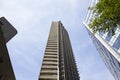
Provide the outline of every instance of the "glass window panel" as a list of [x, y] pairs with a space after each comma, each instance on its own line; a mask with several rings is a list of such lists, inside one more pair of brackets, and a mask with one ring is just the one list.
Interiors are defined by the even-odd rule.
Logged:
[[109, 32], [107, 35], [108, 36], [104, 39], [109, 42], [111, 40], [112, 36], [113, 35]]
[[120, 34], [119, 36], [116, 40], [113, 45], [113, 49], [114, 47], [117, 51], [120, 47]]

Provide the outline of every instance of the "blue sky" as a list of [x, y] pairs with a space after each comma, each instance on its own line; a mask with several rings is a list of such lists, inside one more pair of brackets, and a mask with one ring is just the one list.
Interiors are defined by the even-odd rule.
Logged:
[[16, 76], [16, 80], [37, 80], [38, 78], [41, 66], [45, 48], [47, 42], [48, 36], [50, 30], [51, 22], [53, 21], [57, 21], [61, 20], [61, 21], [67, 30], [69, 34], [72, 46], [76, 61], [79, 73], [80, 73], [81, 80], [114, 80], [112, 76], [105, 66], [90, 38], [83, 24], [82, 24], [84, 16], [86, 15], [87, 8], [90, 1], [91, 0], [0, 0], [0, 16], [2, 16], [6, 17], [11, 24], [17, 29], [18, 33], [14, 38], [7, 43], [7, 48], [8, 46], [9, 53], [14, 70], [15, 76]]

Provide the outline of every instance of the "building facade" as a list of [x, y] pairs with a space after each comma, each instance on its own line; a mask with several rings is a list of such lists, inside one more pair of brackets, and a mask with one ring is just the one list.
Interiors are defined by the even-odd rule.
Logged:
[[50, 31], [48, 40], [44, 56], [42, 65], [39, 77], [39, 80], [79, 80], [79, 76], [76, 65], [72, 49], [70, 41], [68, 34], [66, 30], [60, 21], [58, 22], [52, 22], [51, 29]]
[[3, 17], [1, 17], [0, 20], [0, 80], [16, 80], [15, 77], [14, 73], [10, 59], [6, 45], [6, 44], [17, 32], [11, 24]]
[[[94, 45], [95, 43], [96, 49], [97, 49], [105, 64], [114, 77], [115, 79], [116, 80], [120, 80], [120, 30], [116, 25], [115, 34], [116, 35], [113, 35], [109, 32], [97, 32], [94, 34], [92, 30], [89, 28], [89, 24], [92, 17], [94, 17], [94, 13], [93, 15], [92, 11], [88, 11], [87, 16], [86, 16], [84, 21], [83, 23], [85, 26], [88, 32], [91, 37], [91, 40], [92, 38]], [[95, 4], [99, 1], [97, 0], [91, 0], [90, 6], [96, 5]]]

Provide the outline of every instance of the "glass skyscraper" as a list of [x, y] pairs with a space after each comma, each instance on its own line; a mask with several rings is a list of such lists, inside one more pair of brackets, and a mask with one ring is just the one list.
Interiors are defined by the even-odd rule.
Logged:
[[[91, 40], [92, 38], [94, 45], [95, 43], [96, 49], [97, 49], [105, 64], [114, 77], [115, 79], [116, 80], [120, 80], [120, 28], [116, 26], [115, 33], [115, 35], [113, 35], [109, 32], [99, 32], [93, 33], [93, 31], [89, 28], [89, 24], [92, 17], [94, 17], [94, 15], [91, 10], [89, 11], [88, 12], [83, 23], [85, 26], [88, 32], [91, 37]], [[96, 5], [95, 4], [99, 1], [97, 0], [91, 0], [90, 6]]]
[[79, 77], [75, 61], [71, 45], [70, 40], [68, 34], [68, 33], [60, 21], [58, 22], [52, 22], [51, 28], [47, 44], [44, 57], [43, 60], [43, 61], [40, 73], [39, 80], [79, 80]]

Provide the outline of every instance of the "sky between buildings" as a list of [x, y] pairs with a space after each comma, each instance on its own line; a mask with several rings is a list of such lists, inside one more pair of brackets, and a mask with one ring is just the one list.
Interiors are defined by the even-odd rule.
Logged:
[[106, 68], [103, 62], [91, 40], [87, 32], [82, 23], [87, 11], [87, 8], [89, 5], [90, 0], [0, 0], [0, 16], [2, 16], [6, 17], [9, 22], [17, 29], [18, 33], [14, 38], [7, 43], [7, 45], [14, 70], [15, 76], [16, 76], [16, 80], [37, 80], [40, 72], [42, 61], [44, 54], [45, 49], [52, 20], [53, 21], [61, 21], [65, 27], [69, 34], [73, 50], [81, 80], [114, 80], [112, 76], [108, 70]]

